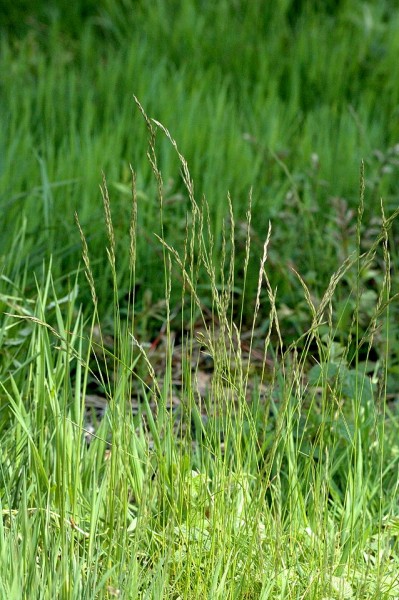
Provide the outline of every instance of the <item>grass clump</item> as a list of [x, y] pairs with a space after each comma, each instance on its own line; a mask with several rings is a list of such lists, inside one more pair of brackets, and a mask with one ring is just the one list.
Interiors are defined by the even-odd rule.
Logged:
[[[0, 596], [6, 598], [318, 598], [398, 598], [398, 442], [397, 384], [399, 339], [396, 271], [398, 135], [397, 25], [396, 5], [390, 0], [363, 0], [316, 3], [300, 0], [252, 1], [121, 2], [82, 0], [65, 10], [66, 3], [37, 0], [0, 6], [0, 115], [0, 181], [3, 230], [0, 242]], [[102, 208], [95, 191], [101, 170], [108, 176], [101, 179]], [[133, 90], [154, 119], [132, 101]], [[359, 199], [354, 183], [362, 158]]]
[[[280, 327], [278, 291], [271, 286], [268, 259], [274, 236], [269, 226], [260, 256], [254, 298], [246, 284], [251, 256], [251, 212], [248, 208], [243, 262], [236, 260], [237, 224], [229, 201], [217, 261], [209, 207], [205, 199], [198, 203], [188, 165], [170, 134], [160, 123], [149, 119], [139, 104], [149, 131], [148, 157], [158, 195], [160, 222], [158, 241], [164, 292], [158, 308], [159, 336], [149, 344], [135, 308], [136, 285], [141, 269], [137, 248], [141, 205], [133, 172], [129, 235], [129, 289], [127, 298], [121, 297], [117, 232], [114, 226], [111, 196], [104, 178], [102, 188], [113, 313], [112, 328], [105, 326], [90, 242], [76, 215], [83, 246], [83, 263], [93, 308], [79, 308], [81, 276], [69, 280], [69, 293], [59, 299], [50, 266], [44, 265], [35, 290], [26, 291], [26, 272], [16, 268], [24, 246], [24, 229], [16, 239], [13, 254], [2, 277], [4, 317], [1, 330], [2, 371], [0, 424], [2, 451], [0, 502], [1, 595], [8, 598], [199, 598], [394, 598], [399, 595], [397, 553], [399, 518], [397, 506], [398, 418], [386, 392], [391, 358], [390, 317], [396, 298], [392, 293], [389, 236], [396, 214], [386, 217], [381, 206], [380, 229], [367, 251], [362, 251], [363, 190], [358, 213], [356, 248], [331, 277], [320, 299], [298, 274], [310, 325], [288, 344]], [[180, 163], [188, 209], [182, 250], [174, 247], [173, 234], [166, 227], [168, 207], [155, 144], [157, 128], [168, 139]], [[378, 263], [382, 268], [365, 313], [362, 277]], [[340, 337], [340, 319], [347, 318], [346, 338]], [[349, 281], [353, 282], [346, 305], [341, 302]], [[249, 327], [246, 307], [249, 302], [254, 308]], [[201, 300], [205, 289], [211, 302]]]

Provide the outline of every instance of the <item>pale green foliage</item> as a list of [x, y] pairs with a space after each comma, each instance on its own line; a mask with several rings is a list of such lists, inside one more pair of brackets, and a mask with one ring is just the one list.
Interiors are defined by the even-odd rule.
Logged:
[[[269, 326], [263, 335], [264, 363], [269, 365], [256, 374], [257, 385], [250, 390], [251, 357], [244, 363], [239, 342], [244, 331], [233, 307], [236, 266], [234, 262], [235, 225], [232, 208], [222, 231], [230, 230], [230, 240], [223, 238], [221, 266], [213, 261], [211, 234], [207, 229], [207, 204], [197, 204], [188, 166], [168, 131], [146, 117], [150, 133], [150, 158], [158, 190], [162, 221], [164, 207], [162, 176], [156, 164], [155, 127], [161, 127], [179, 155], [191, 205], [183, 255], [164, 237], [159, 238], [164, 264], [166, 364], [162, 372], [154, 370], [148, 345], [138, 339], [138, 325], [132, 298], [124, 315], [119, 306], [116, 241], [112, 217], [112, 203], [104, 179], [103, 192], [108, 248], [114, 291], [114, 327], [110, 341], [106, 342], [91, 265], [90, 248], [81, 229], [85, 267], [93, 302], [91, 324], [83, 321], [77, 302], [80, 293], [76, 282], [64, 298], [57, 297], [48, 265], [34, 293], [23, 291], [23, 278], [13, 281], [4, 273], [2, 301], [6, 309], [2, 330], [3, 359], [9, 365], [1, 386], [1, 444], [1, 594], [8, 598], [201, 598], [396, 598], [399, 592], [397, 577], [397, 473], [399, 457], [397, 417], [387, 411], [383, 372], [370, 374], [366, 362], [349, 361], [349, 350], [334, 342], [333, 305], [337, 287], [347, 271], [360, 272], [363, 264], [371, 264], [380, 245], [388, 268], [387, 233], [393, 221], [382, 216], [382, 230], [367, 255], [355, 254], [333, 275], [318, 307], [313, 304], [311, 291], [302, 280], [312, 326], [286, 349], [278, 321], [278, 300], [269, 284], [267, 254], [272, 234], [265, 241], [250, 339], [252, 347], [258, 334], [259, 311], [267, 309]], [[172, 369], [175, 354], [171, 324], [171, 290], [181, 283], [181, 315], [193, 315], [183, 336], [181, 380], [175, 382]], [[365, 338], [356, 337], [356, 314], [352, 326], [356, 349], [371, 342], [391, 303], [389, 268], [385, 271]], [[88, 381], [94, 377], [103, 389], [106, 412], [88, 442], [84, 415]], [[192, 360], [197, 334], [195, 323], [201, 323], [201, 347], [213, 360], [213, 375], [204, 400], [198, 390], [199, 367]], [[212, 318], [204, 311], [198, 291], [206, 281], [212, 294]], [[138, 416], [134, 416], [130, 405], [138, 383], [142, 393]], [[310, 348], [316, 347], [318, 364], [306, 375]], [[132, 254], [130, 273], [132, 291], [140, 269]], [[132, 239], [138, 216], [133, 182]], [[181, 412], [178, 428], [172, 407], [178, 394]], [[261, 289], [265, 288], [268, 301], [263, 307]], [[250, 233], [245, 244], [250, 254]]]

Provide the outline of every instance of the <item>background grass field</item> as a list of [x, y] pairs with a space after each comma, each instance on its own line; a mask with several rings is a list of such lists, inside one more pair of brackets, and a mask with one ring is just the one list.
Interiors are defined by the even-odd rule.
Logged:
[[399, 81], [397, 70], [399, 15], [392, 0], [321, 2], [279, 1], [83, 1], [70, 4], [62, 2], [3, 2], [0, 14], [0, 185], [2, 220], [0, 243], [0, 426], [1, 444], [0, 501], [2, 505], [0, 592], [6, 598], [199, 598], [397, 598], [398, 478], [397, 380], [399, 368], [397, 210], [399, 186]]

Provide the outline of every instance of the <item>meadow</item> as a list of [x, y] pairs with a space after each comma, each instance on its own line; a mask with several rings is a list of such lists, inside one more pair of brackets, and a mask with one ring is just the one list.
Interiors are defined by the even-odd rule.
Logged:
[[284, 599], [399, 598], [398, 432], [399, 314], [398, 306], [399, 82], [396, 73], [399, 16], [391, 0], [325, 2], [240, 0], [136, 1], [36, 2], [4, 3], [0, 13], [0, 201], [2, 220], [0, 243], [0, 594], [1, 598]]

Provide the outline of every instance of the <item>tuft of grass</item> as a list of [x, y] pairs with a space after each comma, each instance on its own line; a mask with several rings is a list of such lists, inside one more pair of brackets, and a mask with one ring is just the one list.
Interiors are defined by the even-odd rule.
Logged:
[[[129, 237], [129, 292], [126, 308], [121, 303], [119, 245], [112, 200], [105, 177], [101, 184], [112, 299], [112, 329], [104, 324], [101, 284], [92, 267], [97, 246], [77, 220], [83, 247], [83, 262], [92, 297], [92, 308], [79, 306], [78, 278], [69, 280], [69, 294], [58, 297], [51, 264], [44, 265], [35, 289], [25, 290], [26, 276], [20, 261], [24, 246], [24, 230], [17, 239], [2, 280], [1, 302], [6, 306], [1, 329], [2, 368], [0, 425], [2, 452], [0, 488], [0, 591], [6, 598], [201, 598], [395, 598], [399, 594], [397, 554], [399, 514], [395, 500], [398, 486], [398, 418], [387, 394], [391, 354], [390, 317], [397, 299], [392, 289], [389, 238], [397, 213], [387, 216], [381, 205], [380, 229], [367, 250], [362, 249], [364, 194], [363, 170], [355, 250], [332, 275], [320, 298], [297, 272], [310, 324], [288, 343], [281, 328], [279, 296], [271, 281], [269, 257], [274, 235], [270, 226], [259, 258], [254, 298], [247, 280], [252, 253], [251, 211], [246, 214], [243, 267], [235, 251], [239, 231], [231, 202], [227, 203], [218, 259], [208, 201], [198, 202], [188, 164], [168, 130], [142, 110], [149, 133], [148, 158], [158, 196], [160, 225], [157, 240], [163, 276], [162, 327], [154, 343], [144, 336], [134, 293], [144, 265], [140, 264], [138, 224], [141, 218], [136, 175], [132, 175], [132, 210], [126, 233]], [[155, 144], [160, 131], [176, 153], [189, 202], [182, 246], [176, 246], [167, 228], [166, 190]], [[377, 265], [381, 272], [364, 312], [363, 276]], [[338, 340], [343, 314], [335, 305], [348, 293], [349, 325], [344, 344]], [[254, 307], [250, 328], [243, 323], [247, 304]], [[244, 273], [237, 311], [237, 273]], [[371, 354], [376, 343], [379, 349], [377, 362]]]

